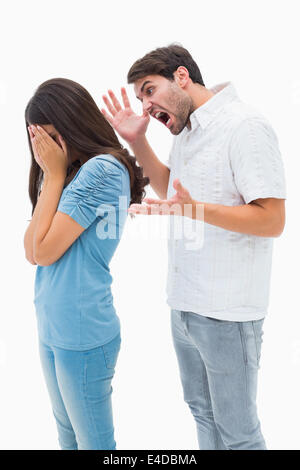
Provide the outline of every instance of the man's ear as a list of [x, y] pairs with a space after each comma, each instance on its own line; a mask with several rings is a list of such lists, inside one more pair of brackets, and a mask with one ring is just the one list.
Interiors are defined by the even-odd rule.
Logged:
[[183, 66], [179, 66], [173, 75], [174, 75], [174, 79], [178, 86], [182, 88], [185, 88], [187, 85], [190, 79], [188, 70]]

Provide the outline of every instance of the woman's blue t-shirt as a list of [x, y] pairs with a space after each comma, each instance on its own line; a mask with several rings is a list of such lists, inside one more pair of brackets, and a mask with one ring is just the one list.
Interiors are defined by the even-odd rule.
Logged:
[[92, 158], [82, 165], [72, 181], [63, 190], [57, 210], [67, 214], [86, 229], [68, 249], [61, 258], [49, 266], [38, 266], [36, 272], [34, 301], [36, 309], [39, 337], [46, 344], [72, 350], [82, 350], [94, 348], [107, 343], [119, 333], [120, 323], [114, 307], [111, 289], [112, 278], [109, 268], [109, 264], [119, 242], [125, 221], [130, 200], [130, 180], [127, 168], [114, 157], [110, 155], [100, 155]]

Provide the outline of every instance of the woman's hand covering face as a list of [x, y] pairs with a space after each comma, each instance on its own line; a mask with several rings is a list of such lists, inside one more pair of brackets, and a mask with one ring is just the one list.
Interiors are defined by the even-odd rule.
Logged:
[[43, 171], [46, 176], [66, 176], [68, 164], [67, 151], [67, 147], [65, 142], [59, 134], [59, 139], [60, 145], [55, 142], [55, 141], [42, 127], [32, 125], [28, 127], [34, 156], [36, 161]]

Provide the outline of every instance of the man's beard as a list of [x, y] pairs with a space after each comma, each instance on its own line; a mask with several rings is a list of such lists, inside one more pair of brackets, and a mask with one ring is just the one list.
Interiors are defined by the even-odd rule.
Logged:
[[174, 84], [171, 85], [172, 90], [170, 90], [169, 101], [171, 107], [175, 110], [173, 114], [176, 119], [176, 128], [175, 123], [172, 125], [170, 130], [173, 135], [177, 135], [180, 134], [187, 124], [190, 116], [193, 111], [193, 104], [192, 99], [179, 89], [178, 91], [178, 86]]

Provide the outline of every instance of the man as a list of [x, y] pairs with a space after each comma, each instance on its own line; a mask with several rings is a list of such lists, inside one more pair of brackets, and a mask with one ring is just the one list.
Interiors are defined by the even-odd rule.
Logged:
[[[132, 111], [125, 89], [121, 90], [124, 109], [111, 91], [103, 98], [109, 112], [102, 110], [107, 119], [120, 135], [127, 141], [160, 200], [146, 199], [147, 206], [132, 205], [130, 211], [134, 213], [182, 214], [193, 219], [203, 219], [203, 214], [199, 207], [204, 207], [204, 245], [197, 250], [186, 249], [185, 239], [175, 239], [171, 232], [169, 251], [168, 302], [171, 309], [173, 339], [178, 361], [185, 399], [195, 418], [200, 449], [264, 450], [266, 446], [261, 430], [256, 408], [257, 377], [259, 365], [263, 322], [267, 312], [273, 239], [282, 233], [285, 222], [284, 200], [286, 196], [284, 173], [276, 136], [270, 125], [258, 112], [241, 102], [232, 83], [219, 85], [210, 90], [205, 87], [199, 68], [187, 50], [177, 44], [152, 51], [134, 63], [128, 74], [128, 83], [133, 83], [136, 95], [143, 105], [143, 114], [139, 117]], [[156, 156], [144, 136], [151, 116], [160, 121], [175, 136], [168, 165], [164, 165]], [[190, 208], [189, 214], [185, 213], [185, 206]]]

